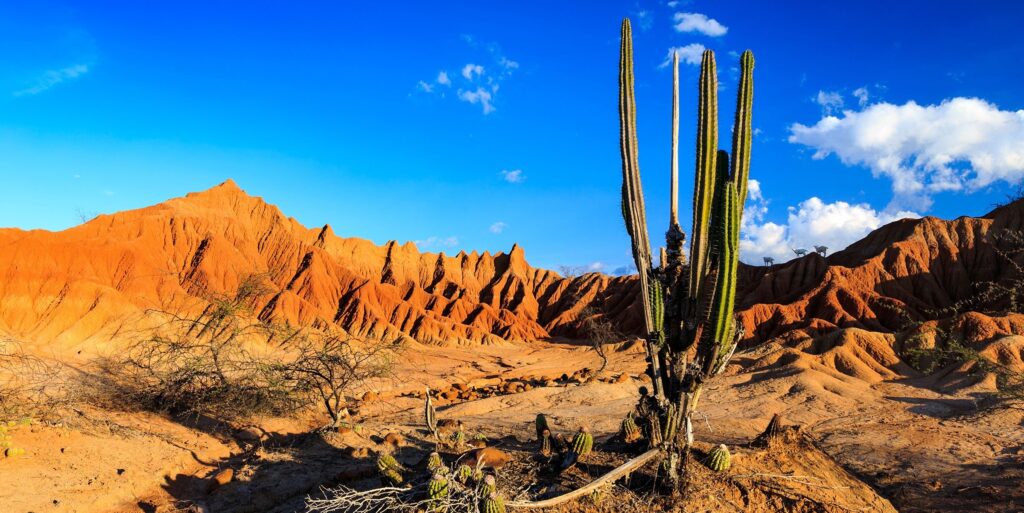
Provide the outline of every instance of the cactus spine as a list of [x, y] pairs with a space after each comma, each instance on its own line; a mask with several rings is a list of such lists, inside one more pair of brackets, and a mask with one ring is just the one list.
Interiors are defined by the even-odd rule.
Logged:
[[732, 134], [732, 156], [719, 149], [717, 74], [714, 52], [707, 50], [703, 53], [698, 88], [697, 129], [691, 237], [688, 261], [683, 250], [685, 237], [678, 224], [678, 56], [673, 56], [673, 92], [669, 230], [666, 234], [666, 251], [659, 268], [652, 267], [638, 157], [630, 20], [623, 20], [619, 75], [620, 148], [622, 160], [622, 211], [639, 277], [647, 338], [648, 369], [653, 385], [652, 403], [658, 414], [645, 417], [651, 444], [660, 443], [669, 453], [670, 478], [675, 479], [680, 443], [687, 452], [693, 437], [691, 417], [706, 381], [724, 369], [742, 333], [734, 321], [740, 223], [747, 192], [752, 137], [753, 55], [749, 50], [741, 55], [736, 114]]
[[506, 510], [503, 498], [496, 493], [493, 492], [483, 500], [480, 508], [482, 513], [505, 513]]
[[722, 472], [728, 470], [731, 466], [731, 455], [726, 445], [722, 444], [712, 449], [705, 461], [706, 466], [713, 471], [718, 472]]

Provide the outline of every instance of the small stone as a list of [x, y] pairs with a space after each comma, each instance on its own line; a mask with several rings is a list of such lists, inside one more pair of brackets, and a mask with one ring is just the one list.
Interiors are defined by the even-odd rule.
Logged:
[[403, 436], [397, 433], [389, 432], [384, 436], [383, 443], [391, 445], [395, 447], [400, 447], [404, 445], [405, 441]]
[[214, 474], [206, 489], [211, 492], [216, 489], [229, 483], [233, 480], [234, 474], [234, 470], [230, 468], [223, 469]]
[[368, 391], [362, 395], [362, 401], [366, 402], [378, 400], [379, 396], [376, 392], [370, 391]]

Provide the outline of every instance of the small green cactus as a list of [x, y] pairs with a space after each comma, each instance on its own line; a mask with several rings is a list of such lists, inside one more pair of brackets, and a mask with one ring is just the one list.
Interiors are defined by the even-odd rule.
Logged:
[[570, 445], [569, 450], [562, 464], [563, 469], [568, 468], [585, 458], [591, 452], [593, 445], [593, 437], [586, 427], [581, 427], [574, 437]]
[[441, 473], [435, 473], [429, 482], [427, 488], [430, 505], [428, 509], [432, 512], [440, 512], [446, 509], [449, 492], [449, 486], [448, 481]]
[[536, 426], [537, 440], [539, 441], [543, 438], [543, 434], [546, 430], [550, 432], [550, 427], [547, 420], [546, 416], [543, 414], [537, 414], [535, 422]]
[[623, 439], [626, 443], [634, 443], [640, 440], [642, 437], [640, 430], [635, 421], [635, 420], [631, 411], [624, 419], [621, 426], [621, 432]]
[[402, 473], [405, 469], [392, 455], [384, 453], [379, 456], [377, 462], [377, 467], [381, 477], [384, 482], [393, 486], [400, 486], [404, 481]]
[[587, 456], [592, 451], [593, 445], [593, 436], [591, 435], [586, 427], [581, 427], [574, 438], [572, 444], [571, 451], [579, 455], [580, 458]]
[[428, 456], [427, 463], [427, 469], [432, 473], [447, 472], [447, 468], [444, 463], [439, 453], [433, 452]]
[[726, 445], [722, 444], [712, 450], [704, 462], [707, 467], [713, 471], [718, 472], [727, 471], [731, 466], [731, 455]]
[[456, 468], [455, 475], [455, 480], [460, 483], [464, 484], [468, 482], [473, 476], [473, 469], [467, 465], [463, 464]]
[[464, 446], [466, 441], [466, 436], [463, 430], [459, 429], [452, 434], [451, 439], [452, 445], [457, 448]]
[[481, 513], [504, 513], [506, 512], [504, 501], [501, 496], [494, 492], [493, 492], [483, 500], [481, 506]]
[[486, 498], [497, 492], [496, 491], [496, 483], [494, 477], [491, 475], [486, 475], [481, 479], [477, 489], [477, 496]]

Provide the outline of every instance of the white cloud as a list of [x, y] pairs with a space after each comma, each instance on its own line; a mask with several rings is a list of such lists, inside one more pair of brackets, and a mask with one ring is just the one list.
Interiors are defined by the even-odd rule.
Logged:
[[491, 103], [493, 94], [482, 87], [477, 87], [477, 89], [473, 91], [464, 90], [460, 89], [457, 93], [460, 100], [473, 104], [481, 104], [484, 114], [488, 114], [496, 110]]
[[851, 94], [858, 99], [858, 105], [862, 108], [868, 104], [869, 100], [869, 93], [866, 87], [862, 87], [855, 89]]
[[25, 89], [14, 92], [13, 96], [22, 96], [39, 94], [63, 82], [75, 79], [89, 72], [89, 65], [84, 64], [75, 65], [55, 70], [49, 70], [44, 73], [35, 81], [33, 85]]
[[667, 2], [667, 6], [674, 9], [679, 3], [680, 2], [676, 0], [672, 0], [672, 1]]
[[446, 71], [440, 71], [436, 79], [436, 83], [442, 85], [449, 86], [451, 85], [451, 81]]
[[680, 61], [685, 64], [698, 65], [701, 63], [702, 55], [705, 49], [705, 45], [695, 43], [684, 46], [669, 48], [665, 60], [659, 65], [659, 69], [669, 66], [672, 62], [673, 53], [678, 53]]
[[927, 210], [931, 204], [931, 195], [939, 191], [976, 190], [999, 180], [1014, 184], [1024, 178], [1024, 110], [1005, 111], [981, 99], [957, 97], [935, 105], [922, 106], [912, 101], [902, 105], [875, 103], [860, 111], [844, 110], [842, 117], [826, 116], [810, 127], [795, 122], [790, 128], [789, 141], [815, 148], [814, 159], [822, 159], [833, 153], [846, 165], [862, 165], [868, 167], [875, 177], [884, 176], [892, 180], [893, 200], [886, 210], [906, 209]]
[[[744, 262], [760, 265], [763, 257], [773, 257], [777, 264], [795, 257], [794, 249], [805, 249], [812, 252], [815, 246], [827, 246], [829, 254], [843, 249], [864, 237], [873, 230], [898, 219], [919, 217], [917, 213], [906, 211], [891, 213], [877, 211], [867, 204], [852, 204], [841, 201], [826, 203], [815, 196], [799, 203], [796, 207], [789, 207], [787, 223], [783, 225], [771, 222], [761, 222], [764, 214], [747, 219], [745, 214], [740, 242], [741, 256]], [[763, 201], [758, 190], [756, 197], [752, 186], [747, 198]]]
[[418, 82], [418, 87], [423, 91], [427, 93], [429, 93], [433, 92], [433, 85], [432, 85], [422, 80]]
[[497, 234], [501, 234], [507, 226], [506, 222], [499, 221], [490, 225], [489, 230], [492, 233]]
[[499, 173], [503, 176], [502, 177], [506, 182], [515, 184], [522, 183], [526, 178], [521, 169], [515, 169], [513, 170], [503, 170]]
[[474, 76], [478, 77], [483, 75], [484, 71], [483, 66], [476, 64], [469, 63], [465, 65], [462, 69], [461, 73], [464, 78], [471, 81], [474, 79]]
[[459, 242], [458, 237], [454, 236], [443, 237], [437, 236], [430, 236], [423, 240], [417, 240], [413, 243], [421, 250], [425, 250], [435, 248], [451, 248], [457, 246]]
[[587, 272], [601, 272], [605, 268], [605, 264], [599, 261], [595, 261], [587, 265]]
[[519, 63], [515, 61], [511, 60], [504, 56], [499, 56], [498, 59], [499, 64], [506, 69], [510, 70], [519, 68]]
[[832, 115], [841, 112], [844, 105], [844, 101], [841, 94], [837, 92], [828, 92], [820, 90], [819, 91], [814, 99], [815, 103], [821, 106], [823, 115]]
[[675, 30], [679, 32], [698, 32], [708, 36], [715, 37], [721, 36], [727, 33], [728, 29], [716, 20], [709, 18], [705, 15], [700, 13], [674, 13]]

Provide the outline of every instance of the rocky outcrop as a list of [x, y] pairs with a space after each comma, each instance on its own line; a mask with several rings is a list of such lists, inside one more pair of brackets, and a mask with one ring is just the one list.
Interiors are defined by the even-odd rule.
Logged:
[[574, 335], [574, 322], [580, 310], [592, 304], [609, 313], [628, 330], [635, 329], [632, 280], [593, 273], [568, 280], [551, 271], [531, 268], [521, 247], [514, 245], [508, 253], [420, 253], [414, 244], [391, 241], [381, 247], [364, 239], [336, 237], [329, 225], [309, 230], [259, 198], [247, 195], [231, 180], [208, 190], [142, 209], [101, 216], [63, 232], [0, 230], [0, 330], [20, 339], [72, 346], [84, 341], [100, 343], [126, 335], [139, 326], [149, 310], [176, 310], [202, 303], [209, 295], [233, 291], [247, 275], [264, 274], [272, 288], [257, 307], [260, 317], [298, 325], [339, 328], [355, 335], [392, 340], [408, 338], [424, 343], [491, 343], [534, 340]]
[[[329, 226], [308, 229], [259, 198], [248, 195], [230, 180], [211, 189], [142, 209], [100, 216], [80, 226], [59, 232], [0, 229], [0, 330], [16, 338], [71, 348], [85, 341], [104, 344], [129, 336], [143, 324], [149, 310], [172, 310], [193, 307], [211, 295], [231, 291], [248, 275], [265, 274], [271, 289], [256, 307], [260, 317], [304, 326], [333, 327], [357, 335], [393, 340], [410, 339], [429, 344], [474, 344], [577, 337], [578, 316], [585, 310], [608, 316], [625, 333], [640, 333], [636, 279], [592, 273], [570, 279], [528, 264], [522, 247], [514, 246], [506, 253], [461, 253], [451, 255], [420, 252], [414, 244], [391, 241], [381, 246], [363, 239], [338, 237]], [[771, 268], [742, 266], [738, 314], [746, 329], [745, 346], [784, 335], [818, 335], [849, 327], [885, 334], [901, 328], [908, 317], [920, 320], [975, 294], [976, 283], [1006, 278], [1013, 269], [988, 239], [993, 231], [1024, 226], [1023, 205], [1015, 202], [982, 218], [900, 220], [879, 229], [847, 249], [824, 258], [815, 253]]]

